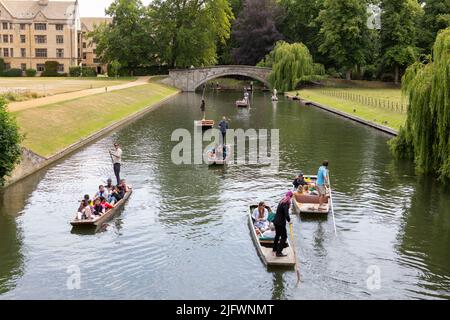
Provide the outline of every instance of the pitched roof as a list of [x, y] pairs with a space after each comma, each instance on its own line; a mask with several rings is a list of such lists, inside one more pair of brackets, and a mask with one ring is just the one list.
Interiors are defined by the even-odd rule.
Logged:
[[82, 29], [89, 32], [93, 31], [95, 27], [96, 26], [100, 24], [105, 22], [109, 23], [112, 22], [112, 18], [94, 17], [86, 17], [88, 18], [83, 17], [81, 19], [80, 17]]
[[32, 19], [41, 12], [47, 18], [53, 20], [71, 19], [75, 18], [77, 1], [50, 1], [44, 5], [40, 5], [39, 1], [19, 0], [12, 1], [8, 0], [0, 0], [3, 5], [10, 13], [14, 18], [21, 19]]

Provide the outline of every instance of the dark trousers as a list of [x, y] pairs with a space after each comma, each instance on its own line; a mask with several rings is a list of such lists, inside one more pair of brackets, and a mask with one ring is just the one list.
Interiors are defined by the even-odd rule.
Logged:
[[222, 144], [225, 145], [226, 141], [226, 132], [221, 132], [222, 136]]
[[120, 179], [121, 181], [120, 176], [121, 164], [119, 163], [114, 163], [114, 173], [116, 177], [117, 181], [117, 185], [120, 184]]
[[274, 242], [273, 251], [277, 253], [277, 254], [281, 254], [283, 249], [286, 247], [287, 236], [286, 225], [275, 225], [276, 236], [275, 237]]

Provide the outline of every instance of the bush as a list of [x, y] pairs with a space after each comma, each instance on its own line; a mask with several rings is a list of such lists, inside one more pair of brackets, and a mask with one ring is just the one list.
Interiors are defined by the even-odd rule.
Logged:
[[42, 72], [41, 76], [46, 77], [54, 77], [59, 76], [57, 69], [59, 64], [57, 61], [46, 61], [45, 64], [45, 68], [44, 72]]
[[395, 78], [393, 74], [387, 73], [381, 75], [380, 80], [384, 82], [394, 82]]
[[27, 77], [35, 77], [37, 73], [38, 72], [34, 69], [30, 69], [32, 68], [28, 69], [25, 72], [25, 73]]
[[69, 70], [69, 75], [72, 77], [80, 77], [81, 73], [83, 77], [96, 77], [97, 75], [96, 69], [95, 68], [87, 67], [82, 67], [76, 66], [78, 67], [70, 67]]
[[1, 134], [0, 153], [0, 187], [5, 183], [5, 177], [11, 174], [16, 164], [20, 163], [21, 155], [21, 148], [20, 144], [22, 140], [18, 125], [12, 115], [6, 111], [6, 101], [0, 96], [0, 130]]
[[13, 68], [6, 71], [3, 71], [2, 76], [9, 77], [21, 77], [23, 75], [23, 71], [20, 69]]
[[369, 65], [365, 67], [363, 73], [363, 77], [362, 75], [363, 80], [367, 80], [370, 81], [375, 80], [377, 73], [377, 67], [373, 65]]
[[5, 69], [5, 66], [4, 59], [0, 58], [0, 76], [2, 75]]

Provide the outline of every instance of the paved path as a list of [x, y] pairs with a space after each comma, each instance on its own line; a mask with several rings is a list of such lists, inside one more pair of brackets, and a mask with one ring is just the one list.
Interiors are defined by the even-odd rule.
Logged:
[[138, 77], [138, 79], [134, 81], [123, 84], [118, 85], [109, 87], [104, 87], [89, 89], [66, 93], [49, 96], [26, 101], [9, 103], [8, 106], [8, 112], [15, 112], [46, 105], [79, 98], [101, 93], [105, 93], [107, 88], [107, 92], [119, 90], [133, 87], [143, 85], [149, 82], [150, 77]]

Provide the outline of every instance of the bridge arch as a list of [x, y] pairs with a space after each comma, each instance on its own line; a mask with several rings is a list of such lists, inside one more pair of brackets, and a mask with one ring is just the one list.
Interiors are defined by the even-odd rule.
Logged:
[[215, 67], [169, 70], [169, 81], [171, 85], [183, 91], [192, 92], [205, 83], [219, 77], [236, 75], [241, 76], [245, 76], [262, 82], [268, 86], [268, 79], [271, 69], [269, 68], [265, 68], [249, 66], [213, 66]]

